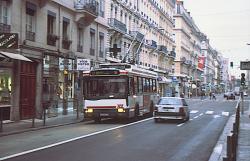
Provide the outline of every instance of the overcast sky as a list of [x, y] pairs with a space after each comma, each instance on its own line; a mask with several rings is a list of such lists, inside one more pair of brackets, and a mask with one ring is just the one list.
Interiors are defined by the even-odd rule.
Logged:
[[195, 22], [201, 31], [207, 35], [210, 40], [211, 46], [221, 52], [225, 57], [229, 58], [229, 61], [233, 61], [235, 66], [239, 65], [241, 60], [242, 61], [247, 59], [250, 60], [250, 45], [246, 45], [250, 42], [250, 0], [183, 0], [185, 8], [190, 11], [193, 18]]

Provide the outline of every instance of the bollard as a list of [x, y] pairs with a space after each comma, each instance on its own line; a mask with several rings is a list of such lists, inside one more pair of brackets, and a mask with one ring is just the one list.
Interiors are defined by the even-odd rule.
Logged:
[[233, 151], [233, 139], [232, 138], [233, 134], [231, 132], [227, 137], [227, 155], [228, 161], [233, 161], [233, 154], [234, 156]]

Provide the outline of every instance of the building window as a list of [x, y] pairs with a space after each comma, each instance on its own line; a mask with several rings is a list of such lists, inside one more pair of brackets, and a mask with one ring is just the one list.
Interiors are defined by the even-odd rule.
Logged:
[[95, 55], [95, 30], [91, 28], [90, 31], [90, 55]]
[[9, 13], [8, 15], [9, 11], [8, 9], [7, 2], [5, 1], [0, 1], [0, 32], [10, 33], [10, 29], [11, 27], [12, 26], [8, 25], [9, 17]]
[[48, 11], [47, 20], [47, 44], [50, 45], [55, 46], [56, 44], [57, 39], [58, 41], [58, 36], [55, 35], [55, 24], [56, 14], [50, 11]]
[[70, 47], [72, 41], [70, 40], [68, 34], [69, 36], [68, 32], [69, 34], [69, 28], [70, 20], [64, 17], [63, 18], [63, 29], [62, 27], [63, 33], [62, 48], [65, 49], [67, 49], [67, 51]]
[[99, 35], [99, 57], [102, 57], [103, 59], [104, 55], [104, 33], [100, 32]]
[[35, 17], [36, 18], [35, 16], [36, 12], [36, 5], [33, 4], [29, 2], [26, 2], [26, 39], [31, 41], [35, 41], [35, 33], [36, 21]]
[[105, 3], [105, 0], [101, 0], [99, 3], [100, 10], [99, 15], [104, 18], [104, 14], [105, 6], [104, 7]]

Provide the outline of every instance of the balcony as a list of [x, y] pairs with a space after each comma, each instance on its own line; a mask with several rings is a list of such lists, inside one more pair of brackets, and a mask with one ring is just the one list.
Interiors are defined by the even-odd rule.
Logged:
[[70, 46], [72, 42], [71, 39], [70, 41], [68, 37], [64, 37], [62, 41], [62, 48], [65, 49], [69, 50]]
[[108, 21], [109, 26], [112, 27], [112, 28], [117, 30], [125, 34], [127, 31], [126, 25], [120, 21], [116, 20], [118, 19], [113, 18], [109, 18]]
[[0, 23], [0, 32], [3, 33], [10, 33], [11, 30], [11, 26], [3, 23]]
[[163, 45], [159, 45], [158, 48], [158, 50], [162, 52], [167, 54], [168, 50], [167, 52], [167, 47]]
[[86, 26], [87, 26], [96, 19], [98, 15], [99, 3], [95, 0], [82, 0], [75, 2], [74, 7], [76, 10], [76, 14], [75, 18], [76, 22], [83, 24]]
[[140, 42], [143, 41], [144, 35], [138, 31], [129, 31], [129, 34], [133, 36], [134, 37], [136, 37], [136, 40]]
[[77, 46], [77, 52], [83, 52], [83, 46], [79, 44]]
[[171, 57], [176, 58], [176, 54], [175, 51], [171, 51], [170, 54]]
[[153, 40], [146, 40], [146, 44], [153, 48], [157, 48], [157, 42]]
[[47, 45], [56, 46], [56, 42], [59, 38], [59, 37], [53, 34], [48, 34], [47, 37]]
[[26, 31], [26, 40], [35, 41], [35, 33], [30, 31]]

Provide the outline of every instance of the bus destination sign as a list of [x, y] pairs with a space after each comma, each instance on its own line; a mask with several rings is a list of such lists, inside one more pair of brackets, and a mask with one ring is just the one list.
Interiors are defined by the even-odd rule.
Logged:
[[96, 71], [92, 71], [91, 70], [90, 75], [118, 75], [121, 73], [117, 70], [98, 70]]
[[240, 64], [240, 69], [243, 70], [250, 70], [250, 61], [241, 61]]

